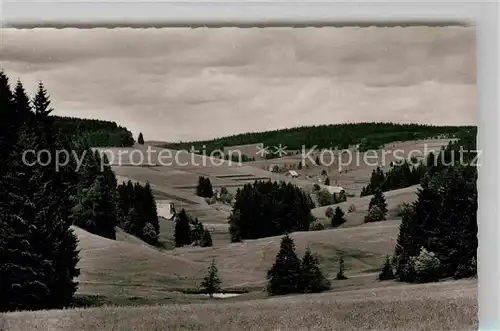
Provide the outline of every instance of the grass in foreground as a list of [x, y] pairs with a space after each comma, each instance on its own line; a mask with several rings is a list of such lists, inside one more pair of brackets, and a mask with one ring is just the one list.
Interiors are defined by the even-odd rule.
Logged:
[[5, 331], [78, 330], [122, 331], [133, 330], [299, 330], [477, 330], [477, 282], [473, 280], [465, 280], [422, 285], [408, 285], [374, 289], [279, 297], [239, 302], [157, 306], [141, 307], [112, 307], [33, 312], [10, 313], [0, 317], [0, 325]]

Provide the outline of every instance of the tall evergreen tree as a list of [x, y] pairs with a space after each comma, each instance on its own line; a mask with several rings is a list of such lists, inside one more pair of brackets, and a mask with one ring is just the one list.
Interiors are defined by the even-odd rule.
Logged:
[[175, 244], [176, 247], [181, 247], [185, 245], [189, 245], [192, 243], [190, 223], [190, 219], [188, 215], [183, 208], [175, 217], [175, 230], [174, 234]]
[[218, 270], [216, 264], [215, 258], [213, 258], [207, 272], [207, 274], [204, 278], [203, 283], [202, 281], [201, 286], [204, 292], [210, 296], [210, 298], [213, 298], [213, 294], [214, 294], [221, 291], [221, 281], [218, 275]]
[[335, 279], [338, 280], [343, 280], [348, 279], [345, 275], [344, 273], [345, 269], [345, 265], [343, 256], [341, 255], [339, 259], [339, 271], [337, 274]]
[[339, 226], [346, 222], [344, 215], [345, 217], [345, 215], [341, 208], [337, 206], [337, 207], [335, 210], [335, 212], [331, 219], [331, 226], [334, 227], [334, 228]]
[[[16, 86], [14, 100], [11, 104], [8, 100], [10, 94], [4, 90], [0, 96], [2, 105], [11, 108], [0, 111], [9, 122], [3, 127], [11, 131], [6, 139], [2, 139], [3, 147], [9, 151], [7, 159], [3, 160], [3, 172], [1, 176], [0, 217], [0, 310], [61, 308], [69, 304], [77, 286], [73, 279], [80, 273], [77, 268], [78, 254], [76, 247], [77, 239], [70, 227], [69, 214], [68, 210], [71, 203], [69, 196], [71, 186], [66, 177], [67, 172], [57, 172], [53, 166], [42, 166], [37, 163], [33, 154], [23, 155], [26, 150], [46, 150], [54, 157], [58, 142], [54, 139], [49, 140], [44, 138], [55, 132], [47, 113], [32, 114], [30, 102], [20, 81]], [[2, 74], [0, 78], [0, 88], [6, 87], [6, 77]], [[12, 140], [15, 135], [18, 139]]]
[[387, 207], [387, 203], [385, 197], [380, 189], [377, 189], [374, 195], [370, 201], [368, 211], [373, 208], [372, 207], [376, 206], [380, 209], [383, 215], [384, 215], [383, 220], [385, 220], [385, 217], [388, 211]]
[[287, 234], [282, 239], [280, 245], [280, 249], [276, 257], [275, 263], [273, 265], [268, 271], [267, 276], [268, 281], [267, 290], [270, 295], [280, 295], [294, 293], [298, 293], [300, 289], [299, 286], [301, 275], [301, 261], [297, 256], [295, 250], [295, 244], [292, 238]]
[[321, 270], [317, 257], [312, 254], [309, 248], [307, 248], [305, 253], [301, 262], [301, 272], [299, 284], [299, 288], [301, 293], [315, 293], [324, 291], [330, 289], [330, 283]]

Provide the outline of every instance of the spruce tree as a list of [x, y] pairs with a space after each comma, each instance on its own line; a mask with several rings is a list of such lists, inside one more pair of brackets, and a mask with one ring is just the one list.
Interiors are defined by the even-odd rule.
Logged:
[[200, 245], [202, 247], [211, 247], [213, 246], [212, 239], [210, 232], [208, 229], [204, 228], [203, 233], [203, 234]]
[[190, 223], [190, 219], [188, 215], [183, 208], [175, 217], [175, 230], [174, 234], [175, 244], [176, 247], [181, 247], [186, 245], [190, 245], [192, 243]]
[[143, 145], [144, 145], [144, 138], [142, 132], [140, 132], [138, 138], [138, 144]]
[[297, 256], [295, 250], [295, 244], [292, 238], [287, 234], [282, 239], [280, 245], [280, 249], [276, 257], [275, 264], [268, 270], [267, 275], [268, 282], [267, 291], [270, 295], [281, 295], [293, 293], [298, 293], [300, 290], [299, 286], [301, 274], [301, 261]]
[[330, 180], [328, 176], [325, 180], [324, 185], [325, 185], [329, 186], [330, 184]]
[[335, 279], [338, 280], [344, 280], [348, 279], [345, 275], [344, 273], [345, 269], [344, 259], [342, 255], [341, 255], [339, 259], [339, 271], [337, 274]]
[[207, 272], [207, 274], [204, 278], [203, 283], [202, 281], [201, 286], [204, 292], [210, 296], [210, 298], [213, 298], [213, 294], [221, 291], [221, 281], [218, 275], [218, 270], [216, 264], [215, 258], [213, 258]]
[[[69, 212], [71, 185], [65, 176], [67, 172], [57, 172], [53, 166], [42, 166], [34, 160], [34, 155], [27, 154], [27, 160], [22, 159], [25, 150], [46, 150], [54, 157], [56, 149], [56, 137], [50, 140], [44, 139], [55, 131], [46, 113], [33, 114], [29, 101], [20, 82], [17, 83], [14, 103], [5, 102], [5, 90], [0, 97], [2, 104], [12, 108], [0, 110], [9, 121], [5, 127], [15, 133], [18, 139], [12, 140], [13, 136], [1, 141], [9, 152], [10, 157], [2, 161], [0, 205], [0, 310], [35, 309], [61, 308], [69, 304], [76, 290], [74, 279], [80, 274], [76, 266], [79, 256], [76, 247], [77, 239], [70, 227]], [[5, 83], [5, 77], [0, 76], [0, 89]], [[16, 118], [12, 117], [15, 112]]]
[[299, 289], [301, 293], [315, 293], [324, 291], [330, 289], [330, 284], [329, 280], [325, 277], [320, 268], [319, 262], [316, 256], [312, 254], [309, 248], [307, 248], [301, 262], [301, 272], [299, 284]]
[[393, 271], [393, 267], [391, 262], [389, 258], [389, 256], [386, 256], [383, 267], [378, 277], [379, 280], [382, 281], [387, 280], [391, 280], [395, 278]]
[[331, 218], [331, 226], [334, 227], [334, 228], [339, 226], [346, 222], [344, 215], [345, 217], [345, 215], [341, 208], [337, 206], [337, 207], [334, 214]]
[[387, 203], [385, 198], [381, 190], [380, 189], [376, 189], [374, 195], [370, 201], [368, 210], [369, 212], [372, 207], [376, 206], [379, 208], [383, 215], [382, 221], [383, 220], [385, 220], [386, 215], [388, 211], [387, 207]]

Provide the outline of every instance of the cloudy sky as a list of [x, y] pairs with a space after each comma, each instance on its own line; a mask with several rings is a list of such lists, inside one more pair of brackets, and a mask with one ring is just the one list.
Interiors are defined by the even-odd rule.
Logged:
[[237, 28], [205, 29], [172, 28], [166, 29], [31, 29], [21, 30], [7, 29], [0, 32], [0, 66], [12, 80], [21, 79], [31, 94], [35, 91], [37, 81], [43, 80], [51, 96], [54, 108], [59, 115], [112, 120], [129, 128], [136, 135], [141, 130], [147, 140], [166, 140], [173, 141], [211, 138], [245, 131], [258, 131], [304, 125], [365, 121], [387, 121], [444, 124], [476, 124], [476, 59], [475, 30], [471, 28], [354, 28], [309, 28], [303, 29], [281, 28], [241, 29]]

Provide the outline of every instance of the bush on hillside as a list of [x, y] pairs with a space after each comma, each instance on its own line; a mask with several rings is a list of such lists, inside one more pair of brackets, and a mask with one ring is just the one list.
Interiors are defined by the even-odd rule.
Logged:
[[315, 221], [311, 223], [309, 231], [320, 231], [325, 229], [325, 227], [323, 223], [319, 221]]
[[423, 246], [418, 256], [411, 257], [411, 263], [416, 276], [416, 280], [423, 283], [428, 282], [433, 282], [438, 280], [440, 276], [439, 271], [440, 265], [440, 261], [435, 253], [427, 251]]

